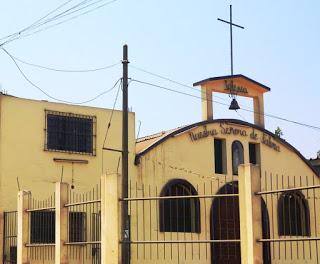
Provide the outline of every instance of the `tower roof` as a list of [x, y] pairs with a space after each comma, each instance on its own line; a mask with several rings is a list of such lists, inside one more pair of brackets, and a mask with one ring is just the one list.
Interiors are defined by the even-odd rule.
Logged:
[[252, 96], [270, 91], [271, 89], [265, 85], [254, 80], [246, 76], [241, 74], [231, 75], [215, 77], [208, 78], [197, 82], [192, 85], [195, 86], [203, 86], [218, 92], [226, 93], [230, 93], [230, 90], [226, 84], [226, 82], [233, 82], [233, 87], [230, 89], [237, 89], [233, 91], [242, 96], [252, 97]]

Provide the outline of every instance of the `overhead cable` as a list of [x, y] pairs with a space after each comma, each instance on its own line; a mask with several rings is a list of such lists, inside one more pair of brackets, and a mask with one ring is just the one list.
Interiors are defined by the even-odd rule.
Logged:
[[112, 123], [113, 116], [118, 98], [120, 90], [122, 86], [122, 78], [121, 81], [119, 84], [117, 92], [115, 98], [112, 109], [110, 116], [109, 122], [108, 123], [107, 128], [104, 139], [103, 143], [103, 147], [104, 149], [105, 145], [109, 131], [110, 128]]
[[59, 102], [71, 104], [80, 105], [89, 103], [110, 92], [115, 88], [118, 83], [119, 83], [120, 79], [119, 78], [111, 88], [100, 93], [92, 98], [89, 99], [81, 102], [77, 102], [69, 101], [57, 98], [51, 95], [39, 86], [32, 82], [26, 75], [22, 70], [17, 62], [6, 49], [2, 48], [5, 53], [9, 56], [16, 66], [20, 73], [27, 82], [31, 85], [37, 89], [46, 96], [51, 99]]
[[121, 62], [116, 63], [109, 65], [103, 66], [103, 67], [84, 69], [66, 69], [50, 67], [32, 63], [19, 58], [11, 54], [11, 55], [15, 60], [27, 65], [41, 69], [59, 72], [74, 73], [78, 73], [93, 72], [100, 71], [112, 68], [116, 66], [121, 64]]
[[[185, 87], [195, 91], [203, 93], [203, 91], [201, 90], [186, 84], [180, 82], [164, 76], [159, 74], [155, 73], [149, 71], [133, 65], [129, 65], [130, 67], [142, 72], [146, 73], [148, 74], [159, 78], [165, 80], [183, 87]], [[236, 112], [236, 113], [239, 117], [245, 121], [247, 120], [237, 111]], [[225, 98], [220, 97], [216, 95], [213, 96], [220, 99], [220, 100], [227, 101]]]
[[35, 22], [19, 31], [11, 34], [4, 37], [1, 37], [0, 40], [3, 40], [17, 35], [21, 35], [21, 33], [22, 33], [35, 25], [55, 12], [61, 8], [66, 5], [73, 0], [69, 0], [65, 2], [57, 7], [53, 10], [48, 13], [44, 16], [37, 20]]
[[[203, 93], [203, 91], [201, 91], [201, 89], [196, 88], [189, 85], [172, 79], [168, 77], [166, 77], [162, 75], [155, 73], [152, 72], [141, 68], [130, 64], [129, 67], [133, 68], [137, 70], [148, 74], [159, 78], [165, 80], [183, 87], [185, 87], [198, 92]], [[216, 95], [213, 96], [222, 100], [227, 101], [227, 99], [220, 97]]]
[[[81, 13], [78, 12], [87, 9], [92, 6], [101, 3], [107, 0], [100, 0], [96, 1], [92, 0], [84, 0], [76, 5], [52, 17], [50, 17], [43, 21], [42, 22], [43, 18], [38, 20], [31, 25], [13, 34], [8, 35], [12, 37], [0, 44], [0, 47], [5, 45], [15, 40], [22, 38], [27, 37], [40, 32], [46, 30], [50, 28], [67, 22], [73, 19], [75, 19], [83, 15], [90, 13], [107, 5], [114, 3], [119, 0], [112, 0], [92, 8]], [[64, 17], [71, 15], [75, 13], [79, 13], [55, 24], [42, 28], [44, 25], [52, 23]], [[83, 7], [79, 7], [84, 4], [88, 4]], [[54, 13], [52, 11], [50, 14]], [[1, 38], [4, 39], [6, 38]]]
[[[271, 118], [291, 123], [313, 129], [315, 130], [320, 131], [320, 127], [311, 125], [297, 121], [288, 119], [283, 117], [280, 117], [275, 115], [264, 113], [256, 112], [252, 110], [244, 108], [239, 109], [241, 110], [253, 113], [255, 114], [264, 115], [270, 118]], [[198, 96], [184, 92], [179, 91], [174, 89], [159, 85], [148, 82], [138, 80], [134, 79], [131, 79], [132, 82], [135, 82], [159, 88], [168, 91], [176, 93], [195, 98], [203, 100], [204, 99], [199, 96]], [[226, 104], [215, 100], [205, 99], [208, 101], [214, 102], [221, 105], [228, 106], [229, 108], [229, 104]]]

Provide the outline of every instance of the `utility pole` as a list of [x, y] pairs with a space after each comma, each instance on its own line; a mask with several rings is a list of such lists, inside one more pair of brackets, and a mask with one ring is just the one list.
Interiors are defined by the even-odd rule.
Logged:
[[[129, 65], [128, 56], [128, 46], [124, 44], [123, 49], [123, 58], [122, 62], [123, 66], [123, 76], [122, 80], [123, 96], [122, 123], [122, 198], [128, 198], [128, 63]], [[121, 251], [122, 264], [130, 264], [130, 221], [128, 213], [128, 201], [123, 201], [122, 204], [121, 235], [122, 240]]]

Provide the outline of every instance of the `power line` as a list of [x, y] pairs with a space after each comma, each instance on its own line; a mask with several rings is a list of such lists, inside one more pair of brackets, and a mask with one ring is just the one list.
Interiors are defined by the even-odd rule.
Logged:
[[[129, 66], [135, 69], [148, 74], [159, 78], [173, 83], [183, 87], [189, 88], [190, 89], [201, 93], [201, 94], [205, 93], [200, 89], [198, 89], [189, 85], [183, 83], [172, 79], [159, 74], [155, 73], [149, 71], [136, 66], [130, 65]], [[246, 121], [246, 119], [237, 111], [236, 110], [236, 114], [242, 119]], [[220, 97], [216, 95], [212, 95], [220, 100], [227, 101], [225, 98]]]
[[[195, 98], [203, 100], [204, 99], [200, 97], [195, 95], [183, 92], [170, 88], [155, 84], [147, 82], [134, 79], [132, 79], [131, 78], [132, 82], [136, 82], [138, 83], [147, 85], [155, 87], [168, 91], [176, 93]], [[311, 125], [293, 120], [292, 120], [274, 115], [270, 114], [264, 113], [265, 116], [283, 121], [290, 123], [291, 123], [309, 128], [317, 130], [317, 131], [320, 130], [320, 127]], [[256, 114], [263, 115], [262, 113], [253, 111], [253, 110], [242, 108], [241, 110], [248, 112], [254, 113]], [[224, 103], [218, 102], [220, 101], [205, 99], [208, 101], [214, 102], [221, 105], [228, 106], [230, 105]]]
[[[94, 5], [107, 0], [99, 0], [89, 4], [83, 7], [73, 10], [74, 9], [88, 2], [88, 0], [85, 0], [79, 4], [51, 18], [48, 19], [41, 24], [37, 25], [35, 29], [47, 24], [58, 20], [64, 17], [69, 16], [72, 14], [76, 13], [93, 5]], [[66, 22], [77, 18], [81, 16], [92, 12], [103, 7], [119, 0], [112, 0], [108, 2], [96, 7], [84, 12], [64, 20], [57, 23], [44, 28], [38, 30], [23, 36], [25, 37], [41, 32], [58, 25], [62, 24]], [[94, 0], [90, 0], [89, 2], [90, 2]]]
[[[93, 5], [95, 5], [101, 2], [105, 1], [107, 0], [98, 0], [92, 3], [90, 3], [94, 0], [86, 0], [84, 1], [83, 1], [77, 5], [72, 7], [69, 9], [53, 17], [48, 19], [42, 24], [40, 25], [46, 24], [51, 22], [62, 18], [66, 16], [68, 16], [82, 10], [87, 8]], [[112, 0], [102, 5], [112, 4], [110, 3], [112, 3], [118, 0]], [[77, 9], [76, 8], [84, 4], [88, 3], [89, 1], [89, 4], [85, 5], [87, 6], [81, 7]]]
[[[183, 87], [185, 87], [195, 91], [203, 93], [200, 89], [193, 87], [187, 84], [185, 84], [181, 82], [174, 80], [168, 77], [166, 77], [162, 75], [155, 73], [149, 71], [136, 66], [130, 65], [129, 65], [130, 67], [140, 71], [148, 74], [159, 78], [173, 83]], [[213, 96], [222, 100], [226, 101], [226, 99], [215, 95]]]
[[2, 48], [4, 51], [11, 59], [14, 63], [17, 68], [25, 80], [30, 84], [37, 89], [42, 93], [47, 96], [47, 97], [59, 102], [78, 105], [85, 104], [91, 102], [108, 93], [112, 91], [116, 86], [119, 83], [120, 79], [117, 80], [113, 86], [109, 89], [100, 93], [92, 98], [81, 102], [75, 102], [59, 99], [51, 95], [43, 89], [31, 81], [22, 70], [14, 58], [6, 49]]
[[[5, 45], [15, 40], [22, 38], [27, 37], [40, 32], [46, 30], [50, 28], [67, 22], [73, 19], [75, 19], [81, 16], [92, 12], [105, 6], [113, 3], [119, 0], [112, 0], [81, 13], [52, 25], [49, 26], [32, 32], [28, 34], [21, 34], [23, 33], [34, 30], [43, 26], [47, 24], [55, 21], [67, 16], [69, 16], [74, 13], [76, 13], [93, 5], [95, 5], [102, 2], [107, 0], [101, 0], [95, 1], [91, 4], [90, 2], [94, 0], [84, 0], [76, 5], [56, 15], [41, 22], [44, 18], [48, 16], [48, 14], [43, 18], [38, 20], [31, 25], [15, 33], [11, 34], [11, 38], [0, 44], [0, 47]], [[76, 8], [82, 5], [87, 4], [85, 3], [89, 3], [85, 6], [77, 9]], [[53, 11], [49, 13], [50, 14], [59, 9], [59, 7]], [[69, 3], [70, 0], [64, 4]], [[62, 4], [60, 7], [61, 8]], [[6, 38], [1, 38], [4, 39]]]
[[44, 19], [58, 10], [69, 3], [70, 2], [74, 0], [69, 0], [60, 5], [56, 8], [48, 13], [44, 16], [37, 20], [35, 22], [21, 30], [17, 32], [11, 34], [4, 37], [0, 38], [0, 40], [3, 40], [13, 36], [19, 35], [23, 32], [34, 26], [34, 25], [38, 23], [42, 20]]
[[74, 73], [80, 73], [93, 72], [100, 71], [112, 68], [116, 66], [121, 64], [121, 62], [116, 63], [97, 68], [85, 69], [81, 69], [77, 70], [67, 69], [55, 68], [41, 65], [32, 63], [19, 58], [11, 54], [11, 55], [15, 60], [27, 65], [41, 69], [59, 72]]
[[115, 98], [112, 109], [109, 121], [107, 127], [106, 134], [105, 132], [105, 137], [103, 143], [103, 149], [105, 146], [105, 142], [106, 142], [109, 131], [110, 128], [112, 123], [113, 115], [115, 109], [119, 94], [121, 86], [122, 86], [122, 79], [120, 79], [121, 81], [119, 84], [119, 85]]

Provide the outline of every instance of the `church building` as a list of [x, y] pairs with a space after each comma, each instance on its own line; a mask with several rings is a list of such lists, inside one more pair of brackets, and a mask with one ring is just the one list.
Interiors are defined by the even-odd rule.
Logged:
[[[243, 75], [234, 75], [206, 79], [193, 84], [201, 87], [203, 121], [156, 134], [137, 139], [135, 162], [137, 173], [130, 190], [132, 197], [158, 197], [144, 200], [131, 202], [131, 238], [132, 242], [131, 255], [134, 263], [209, 263], [213, 264], [228, 263], [241, 263], [240, 222], [242, 205], [239, 206], [239, 182], [244, 176], [240, 171], [241, 164], [253, 164], [257, 171], [252, 180], [259, 178], [259, 192], [255, 194], [259, 199], [258, 208], [252, 208], [256, 226], [261, 234], [255, 242], [261, 250], [261, 260], [253, 263], [318, 263], [318, 244], [320, 223], [316, 217], [319, 208], [318, 198], [319, 178], [318, 173], [296, 148], [280, 137], [265, 129], [264, 112], [264, 93], [271, 91], [268, 87]], [[252, 98], [254, 107], [254, 124], [234, 119], [214, 119], [212, 92], [224, 93]]]

